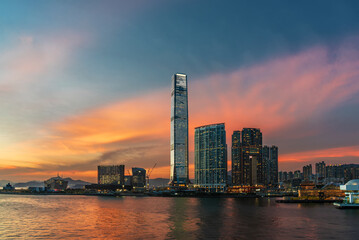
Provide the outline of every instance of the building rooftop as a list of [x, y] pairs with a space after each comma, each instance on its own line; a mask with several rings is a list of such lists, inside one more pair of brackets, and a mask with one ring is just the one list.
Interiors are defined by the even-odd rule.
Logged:
[[344, 185], [350, 186], [354, 186], [352, 185], [359, 186], [359, 179], [354, 179], [349, 181]]
[[345, 185], [341, 185], [340, 188], [341, 190], [350, 191], [359, 191], [359, 179], [355, 179], [348, 181]]
[[211, 124], [199, 126], [194, 129], [196, 129], [206, 127], [216, 126], [221, 125], [225, 125], [225, 123], [214, 123], [216, 124]]

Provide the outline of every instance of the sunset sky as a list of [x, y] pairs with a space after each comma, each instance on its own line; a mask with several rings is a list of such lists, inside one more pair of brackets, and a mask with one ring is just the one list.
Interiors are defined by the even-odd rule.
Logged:
[[0, 4], [0, 178], [14, 181], [43, 180], [59, 173], [64, 176], [95, 182], [98, 164], [125, 164], [126, 168], [137, 167], [149, 168], [158, 163], [151, 177], [169, 178], [170, 96], [171, 77], [175, 72], [187, 73], [189, 88], [189, 125], [190, 177], [193, 178], [194, 127], [225, 121], [229, 154], [232, 132], [247, 127], [260, 128], [263, 133], [263, 144], [279, 146], [279, 170], [296, 170], [307, 164], [325, 160], [329, 164], [359, 162], [359, 1], [213, 1], [209, 0], [113, 1], [69, 1], [17, 1], [5, 0]]

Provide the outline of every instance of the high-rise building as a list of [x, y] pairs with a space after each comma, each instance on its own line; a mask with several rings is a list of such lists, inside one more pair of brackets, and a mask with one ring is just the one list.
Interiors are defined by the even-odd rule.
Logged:
[[267, 185], [274, 185], [278, 184], [278, 147], [273, 145], [274, 146], [269, 147], [267, 146], [263, 146], [262, 151], [262, 167], [264, 179], [264, 184]]
[[303, 166], [303, 177], [305, 181], [313, 180], [312, 179], [312, 174], [313, 174], [312, 170], [312, 166], [310, 163], [309, 165]]
[[323, 180], [326, 176], [326, 165], [324, 161], [320, 162], [315, 164], [315, 169], [316, 177], [317, 181], [319, 181]]
[[132, 183], [133, 187], [145, 187], [146, 185], [146, 170], [142, 168], [132, 168]]
[[259, 185], [264, 184], [264, 178], [262, 160], [262, 134], [259, 129], [255, 128], [243, 128], [242, 132], [241, 155], [241, 171], [242, 169], [241, 184], [244, 185]]
[[267, 175], [266, 173], [267, 169], [262, 160], [262, 134], [259, 129], [255, 128], [243, 128], [240, 136], [240, 131], [234, 131], [232, 138], [232, 182], [233, 186], [248, 185], [250, 186], [255, 185], [262, 185], [266, 184]]
[[278, 184], [278, 147], [273, 145], [270, 148], [270, 167], [269, 174], [270, 174], [269, 183], [267, 183], [273, 185]]
[[241, 185], [241, 144], [240, 131], [234, 131], [232, 137], [232, 146], [231, 151], [232, 161], [232, 185], [236, 186]]
[[263, 168], [264, 180], [265, 178], [264, 184], [266, 185], [270, 184], [270, 179], [271, 177], [270, 172], [271, 168], [270, 157], [270, 149], [269, 147], [265, 145], [262, 149], [262, 156]]
[[172, 79], [171, 100], [171, 126], [170, 149], [170, 157], [171, 161], [170, 163], [171, 167], [170, 178], [170, 185], [174, 186], [185, 187], [189, 183], [188, 164], [188, 109], [187, 76], [184, 74], [177, 74], [179, 73], [173, 75]]
[[98, 166], [98, 184], [110, 184], [123, 185], [124, 183], [124, 174], [125, 166], [123, 165], [109, 165], [107, 166], [102, 165]]
[[226, 188], [227, 176], [227, 152], [226, 135], [224, 122], [219, 124], [215, 124], [207, 125], [195, 128], [195, 186], [212, 190], [220, 190]]

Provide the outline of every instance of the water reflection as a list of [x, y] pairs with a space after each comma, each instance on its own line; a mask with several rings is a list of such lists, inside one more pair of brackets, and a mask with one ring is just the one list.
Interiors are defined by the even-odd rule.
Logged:
[[317, 205], [278, 204], [272, 199], [227, 199], [165, 198], [134, 198], [130, 197], [118, 198], [79, 196], [28, 196], [0, 195], [0, 239], [94, 239], [238, 239], [293, 239], [297, 238], [320, 239], [340, 238], [345, 239], [355, 239], [358, 234], [359, 211], [355, 210], [344, 211], [336, 209], [329, 204]]

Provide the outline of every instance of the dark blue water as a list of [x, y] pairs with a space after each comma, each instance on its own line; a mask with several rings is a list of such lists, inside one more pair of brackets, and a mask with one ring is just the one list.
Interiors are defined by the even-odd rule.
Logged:
[[359, 239], [359, 210], [338, 210], [330, 204], [316, 204], [312, 205], [298, 204], [277, 204], [274, 199], [207, 199], [183, 198], [125, 197], [121, 198], [86, 196], [30, 196], [0, 195], [0, 239]]

